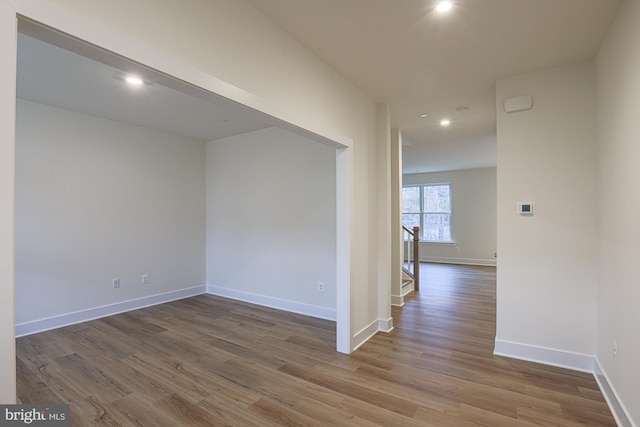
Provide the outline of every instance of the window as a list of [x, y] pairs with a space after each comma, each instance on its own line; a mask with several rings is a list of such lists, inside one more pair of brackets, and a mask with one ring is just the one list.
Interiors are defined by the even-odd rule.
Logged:
[[445, 184], [407, 186], [403, 187], [402, 198], [403, 225], [411, 229], [415, 226], [420, 226], [420, 239], [424, 241], [443, 242], [451, 242], [451, 197], [450, 184]]

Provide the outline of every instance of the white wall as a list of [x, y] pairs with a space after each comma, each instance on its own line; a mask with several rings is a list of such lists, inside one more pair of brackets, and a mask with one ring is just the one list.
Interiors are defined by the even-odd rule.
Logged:
[[[640, 211], [640, 200], [638, 186], [640, 182], [640, 169], [637, 164], [640, 157], [640, 122], [637, 115], [640, 110], [640, 52], [637, 47], [640, 36], [640, 1], [625, 1], [621, 7], [611, 29], [598, 54], [596, 62], [597, 100], [598, 174], [598, 204], [599, 208], [598, 239], [599, 276], [597, 357], [611, 385], [636, 425], [640, 425], [640, 400], [639, 395], [640, 373], [640, 342], [638, 330], [640, 323], [639, 301], [640, 253], [640, 223], [637, 216]], [[615, 361], [612, 354], [612, 344], [615, 339], [618, 345], [618, 354]]]
[[420, 257], [422, 261], [440, 262], [464, 264], [495, 265], [496, 239], [496, 168], [474, 169], [453, 171], [403, 175], [403, 185], [443, 183], [451, 183], [452, 209], [452, 238], [456, 244], [420, 243]]
[[[564, 354], [593, 355], [595, 350], [596, 298], [596, 163], [594, 63], [587, 62], [497, 80], [497, 183], [498, 214], [497, 326], [496, 351], [505, 343], [523, 344], [523, 349], [552, 349]], [[533, 95], [533, 110], [508, 114], [502, 108], [503, 99], [524, 94]], [[517, 202], [534, 202], [536, 214], [530, 217], [516, 215]]]
[[[276, 128], [270, 128], [207, 143], [206, 211], [207, 215], [207, 283], [210, 292], [335, 320], [336, 300], [336, 190], [335, 149]], [[324, 292], [318, 292], [318, 282], [324, 283]]]
[[15, 10], [5, 2], [0, 2], [0, 79], [3, 83], [0, 87], [0, 378], [0, 402], [10, 404], [16, 402], [15, 342], [14, 289], [14, 149], [15, 112], [15, 93], [16, 67], [17, 44]]
[[[18, 325], [120, 302], [205, 285], [205, 205], [204, 201], [205, 143], [35, 103], [18, 100], [16, 130], [16, 321]], [[113, 290], [112, 278], [121, 278], [121, 288]], [[150, 285], [140, 284], [142, 274], [149, 274]]]

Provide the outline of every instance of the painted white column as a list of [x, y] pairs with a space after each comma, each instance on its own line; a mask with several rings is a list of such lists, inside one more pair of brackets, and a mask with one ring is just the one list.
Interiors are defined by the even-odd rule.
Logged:
[[336, 329], [337, 351], [348, 354], [353, 350], [353, 336], [351, 316], [351, 234], [353, 230], [351, 208], [352, 202], [353, 170], [353, 161], [352, 148], [336, 149], [336, 276], [336, 292], [337, 296], [336, 311]]
[[378, 172], [377, 176], [378, 198], [378, 296], [378, 306], [379, 330], [388, 332], [393, 328], [393, 320], [391, 316], [392, 251], [392, 217], [391, 188], [392, 184], [391, 153], [391, 136], [390, 113], [388, 104], [377, 104], [377, 135]]
[[401, 203], [402, 187], [402, 142], [401, 132], [397, 129], [391, 129], [391, 136], [391, 228], [392, 268], [391, 272], [392, 276], [391, 287], [391, 303], [394, 305], [404, 305], [404, 300], [402, 293], [402, 246], [403, 242], [402, 233]]

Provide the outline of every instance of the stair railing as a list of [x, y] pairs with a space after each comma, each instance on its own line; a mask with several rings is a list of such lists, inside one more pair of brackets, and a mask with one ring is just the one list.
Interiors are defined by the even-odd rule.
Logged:
[[413, 231], [403, 225], [404, 234], [403, 255], [404, 264], [403, 262], [403, 269], [414, 281], [414, 290], [419, 292], [419, 279], [420, 271], [419, 264], [420, 260], [419, 255], [419, 227], [413, 227]]

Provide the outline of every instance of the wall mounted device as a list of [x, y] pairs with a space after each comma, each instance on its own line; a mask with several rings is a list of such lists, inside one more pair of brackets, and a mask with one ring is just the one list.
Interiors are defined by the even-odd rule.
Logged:
[[506, 113], [510, 113], [529, 110], [533, 108], [533, 101], [532, 96], [528, 95], [524, 96], [520, 96], [505, 99], [504, 104], [504, 109]]
[[519, 202], [518, 204], [517, 213], [523, 216], [530, 216], [534, 215], [534, 211], [535, 211], [533, 202]]

